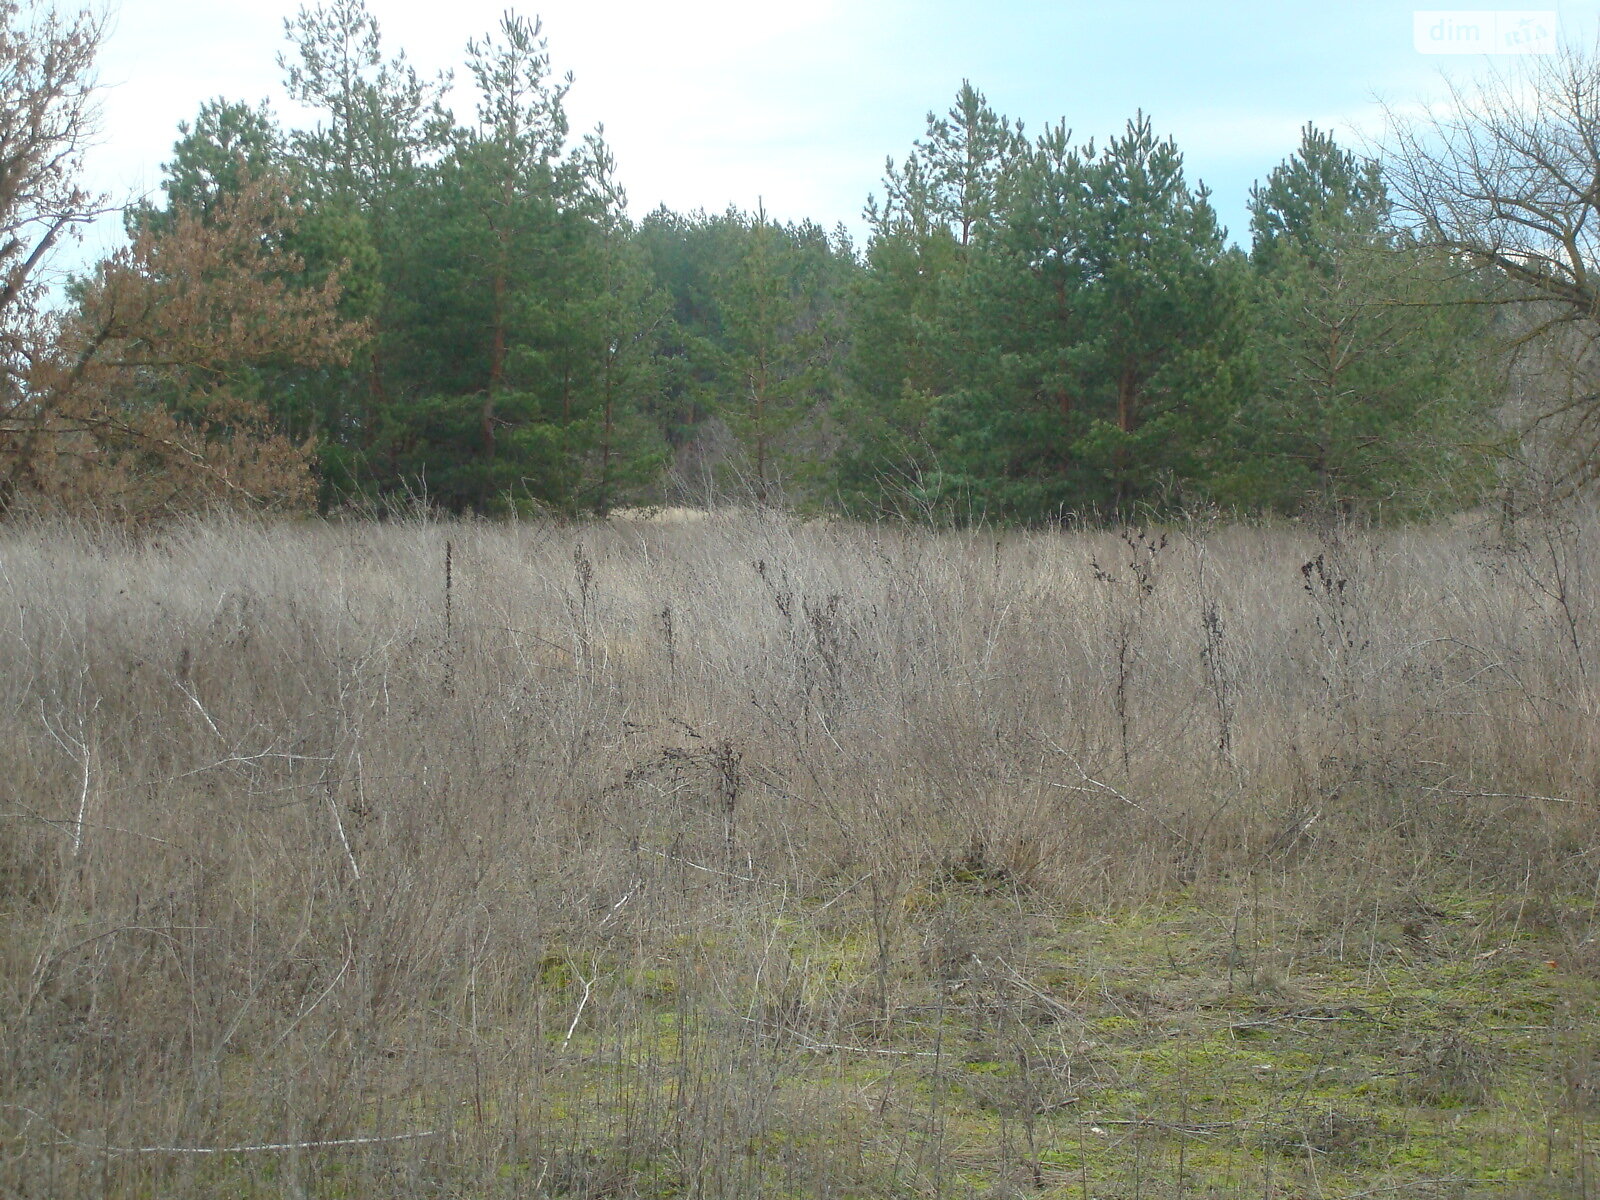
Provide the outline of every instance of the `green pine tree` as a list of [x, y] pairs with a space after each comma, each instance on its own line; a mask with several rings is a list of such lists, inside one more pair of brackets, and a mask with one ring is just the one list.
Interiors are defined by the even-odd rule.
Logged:
[[741, 255], [718, 279], [722, 387], [720, 413], [740, 447], [745, 486], [755, 503], [764, 504], [780, 496], [789, 475], [786, 449], [801, 422], [818, 407], [827, 390], [839, 347], [840, 332], [832, 265], [848, 251], [834, 246], [816, 226], [786, 227], [776, 225], [759, 209], [746, 227]]
[[987, 236], [1006, 208], [1011, 178], [1027, 151], [1020, 126], [994, 112], [981, 93], [965, 81], [947, 115], [927, 114], [927, 132], [899, 167], [891, 159], [886, 166], [883, 204], [869, 196], [866, 214], [871, 230], [865, 266], [851, 295], [851, 341], [846, 387], [833, 413], [845, 439], [833, 462], [833, 483], [840, 501], [848, 511], [871, 513], [925, 508], [933, 462], [928, 423], [936, 400], [953, 392], [968, 363], [963, 323], [952, 303], [968, 269], [974, 242]]
[[1249, 377], [1242, 264], [1228, 248], [1205, 189], [1188, 187], [1176, 145], [1157, 139], [1142, 113], [1102, 150], [1075, 146], [1064, 125], [1047, 129], [1016, 173], [1002, 221], [976, 243], [974, 261], [958, 299], [953, 346], [968, 366], [966, 377], [934, 406], [932, 439], [939, 463], [939, 490], [946, 502], [1025, 520], [1042, 520], [1066, 509], [1111, 511], [1181, 502], [1204, 486], [1215, 467], [1219, 441]]
[[617, 179], [614, 159], [599, 129], [585, 141], [584, 177], [595, 210], [581, 254], [578, 277], [589, 285], [577, 301], [575, 326], [584, 332], [590, 364], [586, 401], [587, 415], [578, 503], [602, 516], [620, 504], [634, 504], [655, 498], [671, 452], [661, 431], [659, 413], [668, 368], [662, 348], [671, 335], [671, 298], [651, 274], [646, 249], [635, 240], [626, 212], [626, 195]]
[[324, 502], [376, 489], [393, 473], [377, 443], [393, 423], [393, 398], [414, 392], [414, 382], [398, 374], [391, 364], [406, 342], [395, 289], [412, 272], [407, 216], [424, 172], [442, 150], [451, 121], [442, 103], [450, 77], [423, 78], [402, 53], [386, 58], [380, 26], [364, 0], [327, 0], [284, 21], [290, 50], [277, 58], [290, 99], [317, 114], [315, 125], [289, 133], [288, 152], [315, 215], [306, 236], [324, 253], [348, 259], [359, 278], [349, 305], [366, 319], [372, 336], [361, 359], [343, 372], [329, 372], [319, 385], [329, 417], [324, 452]]
[[421, 172], [400, 221], [406, 253], [392, 285], [395, 340], [389, 356], [393, 374], [407, 386], [391, 406], [382, 434], [388, 488], [425, 493], [450, 510], [491, 511], [510, 497], [567, 507], [575, 485], [570, 427], [575, 423], [572, 349], [575, 335], [567, 309], [586, 221], [579, 167], [570, 157], [564, 101], [571, 79], [556, 80], [540, 24], [507, 12], [496, 33], [468, 44], [467, 68], [478, 92], [474, 122], [454, 129], [445, 158]]
[[1330, 136], [1307, 125], [1298, 151], [1252, 192], [1253, 264], [1261, 382], [1238, 427], [1235, 467], [1222, 490], [1227, 499], [1250, 508], [1413, 514], [1460, 502], [1480, 477], [1490, 398], [1481, 352], [1486, 333], [1478, 281], [1438, 255], [1420, 250], [1390, 220], [1379, 168], [1340, 149]]

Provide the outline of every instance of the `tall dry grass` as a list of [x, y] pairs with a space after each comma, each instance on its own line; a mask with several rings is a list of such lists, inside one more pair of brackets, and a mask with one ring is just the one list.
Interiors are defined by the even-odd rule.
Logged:
[[[9, 1195], [967, 1195], [935, 1107], [864, 1131], [863, 1090], [827, 1048], [875, 1052], [949, 996], [964, 962], [1015, 959], [1041, 919], [1249, 886], [1271, 921], [1314, 911], [1329, 940], [1368, 937], [1376, 898], [1441, 880], [1537, 899], [1596, 894], [1598, 525], [1586, 512], [1501, 530], [1458, 527], [1381, 532], [1193, 526], [1153, 533], [922, 532], [736, 513], [690, 523], [277, 525], [209, 519], [141, 540], [61, 523], [11, 527], [0, 535], [0, 1187]], [[1015, 919], [963, 920], [929, 898], [957, 884], [1008, 897]]]

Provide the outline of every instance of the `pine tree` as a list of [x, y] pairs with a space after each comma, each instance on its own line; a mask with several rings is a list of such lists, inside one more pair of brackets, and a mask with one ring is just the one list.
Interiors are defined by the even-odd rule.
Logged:
[[980, 92], [964, 81], [951, 109], [943, 117], [928, 113], [926, 133], [899, 167], [891, 160], [886, 164], [883, 205], [870, 196], [865, 214], [871, 227], [865, 267], [851, 296], [852, 336], [847, 388], [834, 413], [847, 442], [833, 461], [834, 484], [842, 504], [853, 511], [878, 512], [925, 505], [932, 462], [928, 422], [936, 399], [954, 390], [966, 366], [962, 322], [952, 302], [969, 266], [974, 242], [986, 237], [1006, 209], [1011, 178], [1027, 152], [1020, 125], [994, 112]]
[[1066, 508], [1123, 511], [1133, 506], [1176, 503], [1210, 477], [1220, 435], [1248, 378], [1241, 263], [1229, 252], [1204, 188], [1189, 188], [1175, 144], [1157, 139], [1142, 113], [1102, 150], [1075, 146], [1064, 125], [1047, 129], [1016, 173], [1003, 220], [974, 246], [974, 262], [958, 301], [960, 339], [955, 342], [969, 373], [935, 408], [932, 422], [945, 499], [1024, 519], [1040, 520]]
[[1086, 226], [1086, 158], [1063, 123], [1047, 129], [1015, 172], [1010, 202], [999, 223], [980, 238], [970, 272], [951, 298], [949, 338], [962, 369], [934, 407], [929, 427], [939, 466], [931, 497], [963, 514], [979, 512], [1035, 520], [1088, 502], [1077, 447], [1092, 415], [1080, 401], [1069, 357], [1088, 335], [1082, 294], [1088, 282], [1082, 264]]
[[455, 510], [489, 511], [511, 495], [567, 506], [575, 481], [568, 427], [574, 423], [572, 337], [567, 307], [585, 224], [579, 165], [569, 157], [564, 99], [571, 80], [555, 80], [540, 24], [507, 12], [495, 33], [468, 43], [467, 67], [477, 92], [474, 121], [451, 132], [449, 151], [439, 163], [421, 173], [404, 215], [405, 266], [392, 285], [396, 335], [390, 355], [393, 373], [408, 384], [385, 420], [382, 450], [389, 472], [385, 487], [426, 491], [435, 501]]
[[786, 480], [785, 446], [802, 420], [817, 407], [825, 392], [839, 344], [838, 315], [829, 276], [836, 249], [817, 226], [785, 227], [774, 224], [760, 208], [746, 227], [741, 256], [719, 279], [718, 298], [722, 332], [721, 358], [724, 383], [720, 413], [740, 446], [749, 494], [760, 505], [779, 496]]
[[1088, 165], [1085, 202], [1088, 219], [1079, 266], [1086, 285], [1080, 290], [1087, 336], [1071, 355], [1077, 391], [1091, 415], [1091, 427], [1078, 445], [1086, 467], [1105, 481], [1104, 501], [1118, 509], [1159, 499], [1164, 489], [1204, 481], [1220, 434], [1238, 404], [1247, 373], [1242, 263], [1229, 252], [1206, 188], [1190, 189], [1184, 178], [1182, 157], [1172, 139], [1157, 140], [1149, 117], [1140, 112]]
[[307, 168], [313, 186], [319, 194], [355, 197], [361, 209], [381, 222], [397, 196], [415, 181], [415, 174], [441, 146], [451, 123], [441, 100], [450, 83], [448, 75], [425, 81], [402, 53], [385, 60], [380, 27], [363, 0], [331, 0], [315, 8], [304, 8], [284, 26], [295, 53], [278, 55], [290, 98], [324, 117], [312, 130], [295, 130], [290, 139], [297, 159]]
[[1230, 500], [1249, 507], [1412, 513], [1451, 503], [1474, 479], [1484, 435], [1488, 397], [1478, 348], [1484, 343], [1482, 309], [1468, 303], [1477, 282], [1441, 256], [1422, 251], [1388, 220], [1388, 202], [1377, 166], [1340, 149], [1329, 135], [1307, 125], [1298, 151], [1252, 192], [1253, 265], [1262, 380], [1239, 428], [1238, 463], [1225, 491]]
[[626, 195], [617, 179], [615, 159], [603, 141], [603, 128], [585, 140], [584, 181], [594, 209], [578, 275], [589, 284], [576, 323], [586, 333], [591, 363], [583, 471], [577, 499], [580, 505], [603, 516], [619, 504], [636, 503], [653, 497], [670, 453], [660, 428], [659, 411], [667, 368], [660, 348], [669, 334], [671, 298], [653, 279], [645, 249], [635, 241], [626, 213]]
[[643, 253], [650, 273], [670, 298], [669, 322], [663, 326], [657, 361], [662, 373], [656, 418], [662, 436], [675, 451], [688, 449], [719, 411], [725, 376], [723, 312], [718, 293], [743, 254], [747, 221], [736, 209], [713, 215], [701, 211], [682, 215], [662, 207], [644, 217], [633, 236]]
[[303, 263], [291, 248], [299, 212], [285, 197], [286, 180], [266, 173], [201, 209], [175, 204], [135, 233], [132, 243], [109, 256], [73, 288], [73, 305], [55, 324], [51, 340], [34, 348], [27, 386], [31, 399], [23, 438], [0, 444], [10, 478], [38, 496], [136, 519], [213, 503], [297, 506], [308, 497], [311, 485], [307, 448], [283, 436], [259, 401], [259, 381], [265, 371], [345, 361], [364, 332], [338, 315], [339, 279], [332, 275], [314, 287], [301, 286]]
[[[313, 290], [338, 277], [338, 313], [353, 325], [365, 325], [373, 316], [380, 291], [378, 258], [367, 236], [368, 226], [341, 197], [327, 197], [313, 206], [299, 164], [290, 156], [287, 136], [265, 104], [255, 107], [218, 98], [204, 103], [194, 121], [181, 123], [171, 159], [163, 165], [165, 205], [139, 204], [124, 215], [130, 236], [170, 231], [180, 214], [206, 222], [235, 202], [240, 194], [265, 178], [277, 180], [296, 217], [283, 233], [280, 262], [296, 264], [284, 281]], [[276, 428], [296, 443], [315, 446], [320, 505], [326, 509], [359, 486], [349, 454], [353, 425], [348, 413], [352, 368], [331, 361], [312, 366], [265, 363], [235, 374], [233, 387], [251, 392], [265, 408]]]
[[599, 510], [650, 497], [668, 455], [653, 417], [661, 389], [656, 346], [668, 319], [669, 300], [652, 282], [642, 248], [635, 245], [613, 159], [600, 131], [573, 147], [564, 105], [572, 77], [556, 78], [540, 24], [508, 12], [493, 35], [469, 42], [467, 68], [478, 93], [474, 122], [453, 131], [449, 153], [424, 174], [407, 212], [408, 272], [394, 286], [402, 338], [391, 357], [396, 376], [414, 382], [411, 392], [395, 402], [385, 426], [384, 451], [392, 471], [389, 487], [425, 488], [434, 501], [455, 510], [492, 511], [507, 505]]
[[1282, 257], [1297, 254], [1308, 264], [1328, 272], [1344, 240], [1377, 241], [1388, 216], [1389, 206], [1379, 165], [1375, 160], [1360, 160], [1339, 147], [1331, 135], [1310, 124], [1303, 127], [1300, 148], [1270, 174], [1265, 184], [1252, 187], [1250, 203], [1253, 265], [1259, 270], [1271, 270]]
[[450, 83], [448, 74], [425, 80], [401, 53], [386, 58], [380, 25], [363, 0], [329, 0], [284, 22], [291, 50], [277, 57], [290, 99], [319, 115], [315, 126], [290, 132], [287, 143], [295, 174], [312, 207], [306, 235], [312, 267], [323, 256], [343, 255], [352, 265], [352, 295], [345, 305], [366, 319], [372, 334], [359, 362], [346, 372], [327, 374], [319, 383], [325, 415], [325, 501], [374, 486], [375, 476], [387, 473], [376, 443], [393, 418], [390, 408], [396, 394], [408, 392], [413, 382], [397, 376], [391, 361], [405, 343], [395, 289], [412, 271], [407, 217], [422, 174], [440, 155], [452, 120], [442, 102]]
[[921, 243], [942, 232], [958, 246], [966, 249], [985, 226], [991, 224], [1004, 207], [1008, 173], [1028, 149], [1020, 125], [994, 112], [981, 92], [964, 80], [953, 105], [943, 118], [929, 111], [925, 138], [917, 142], [903, 165], [897, 168], [891, 158], [886, 165], [883, 208], [870, 196], [867, 215], [876, 235], [896, 231], [907, 233]]
[[272, 173], [289, 176], [287, 138], [265, 102], [257, 107], [218, 98], [203, 103], [194, 122], [180, 122], [171, 160], [163, 164], [162, 190], [167, 203], [163, 210], [147, 203], [134, 206], [125, 217], [131, 231], [170, 219], [170, 213], [177, 209], [205, 215], [230, 196], [235, 196], [248, 181]]

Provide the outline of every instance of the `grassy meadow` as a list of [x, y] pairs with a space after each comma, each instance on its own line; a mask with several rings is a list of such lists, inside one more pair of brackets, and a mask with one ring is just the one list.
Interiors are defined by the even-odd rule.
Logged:
[[1587, 511], [1402, 530], [1206, 525], [1145, 531], [957, 532], [817, 523], [746, 511], [676, 522], [288, 524], [210, 518], [138, 538], [45, 520], [0, 530], [0, 1195], [22, 1197], [1074, 1197], [1591, 1197], [1600, 1189], [1600, 522]]

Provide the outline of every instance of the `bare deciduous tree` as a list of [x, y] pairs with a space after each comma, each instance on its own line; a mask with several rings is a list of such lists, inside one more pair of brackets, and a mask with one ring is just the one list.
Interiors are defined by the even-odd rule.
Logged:
[[1495, 293], [1482, 301], [1506, 306], [1506, 342], [1537, 382], [1530, 422], [1555, 436], [1560, 448], [1558, 471], [1568, 486], [1600, 480], [1600, 56], [1570, 50], [1529, 60], [1525, 70], [1499, 74], [1470, 87], [1452, 85], [1447, 103], [1414, 120], [1391, 118], [1385, 176], [1399, 216], [1410, 219], [1422, 239], [1496, 281]]
[[53, 10], [25, 17], [18, 2], [0, 3], [0, 372], [0, 415], [9, 418], [26, 399], [25, 382], [40, 338], [45, 287], [40, 276], [52, 250], [73, 227], [91, 220], [104, 209], [104, 201], [88, 193], [80, 183], [82, 153], [94, 129], [93, 66], [103, 26], [86, 12], [68, 20]]

